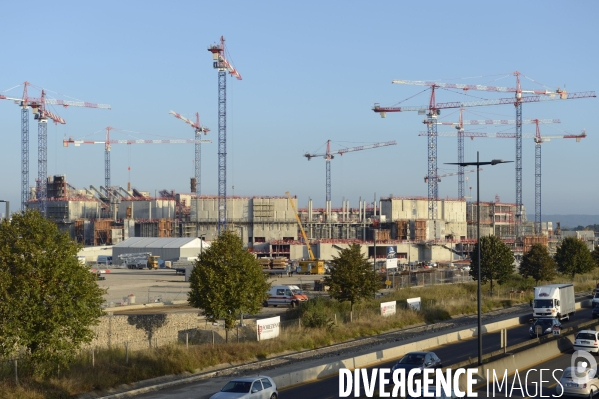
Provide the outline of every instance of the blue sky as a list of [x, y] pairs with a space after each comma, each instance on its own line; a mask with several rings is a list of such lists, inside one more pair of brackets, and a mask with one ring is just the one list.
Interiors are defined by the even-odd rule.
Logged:
[[[370, 110], [374, 104], [428, 105], [428, 93], [422, 87], [391, 85], [391, 79], [430, 80], [514, 87], [515, 79], [510, 73], [518, 70], [535, 81], [523, 79], [523, 89], [566, 87], [571, 92], [599, 90], [596, 49], [598, 2], [532, 1], [528, 2], [436, 1], [428, 2], [282, 1], [168, 1], [107, 1], [97, 2], [64, 1], [51, 5], [34, 0], [26, 5], [7, 1], [1, 6], [0, 21], [2, 25], [0, 93], [27, 80], [59, 99], [73, 98], [112, 105], [111, 111], [81, 108], [51, 108], [68, 122], [63, 126], [48, 125], [48, 174], [64, 174], [76, 188], [104, 185], [104, 146], [62, 147], [64, 137], [102, 141], [106, 125], [140, 133], [112, 132], [111, 139], [193, 138], [193, 129], [167, 113], [172, 109], [191, 118], [198, 111], [213, 143], [202, 146], [202, 194], [217, 194], [217, 75], [207, 48], [224, 35], [232, 62], [242, 75], [244, 80], [227, 79], [228, 119], [228, 165], [227, 194], [239, 196], [282, 196], [287, 191], [297, 195], [302, 208], [311, 197], [317, 207], [325, 204], [325, 161], [320, 157], [307, 162], [304, 152], [322, 152], [329, 138], [333, 149], [396, 140], [399, 145], [351, 153], [332, 161], [332, 206], [339, 207], [344, 197], [355, 207], [359, 198], [371, 200], [375, 196], [426, 196], [427, 140], [417, 134], [425, 128], [416, 112], [389, 114], [384, 120]], [[542, 135], [577, 134], [584, 128], [589, 136], [581, 142], [557, 139], [543, 145], [543, 214], [597, 214], [598, 187], [595, 183], [599, 100], [595, 98], [523, 105], [523, 118], [560, 118], [562, 125], [542, 126]], [[113, 145], [112, 150], [112, 184], [151, 192], [163, 189], [189, 192], [189, 178], [193, 176], [193, 145]], [[11, 101], [0, 101], [3, 181], [0, 194], [16, 210], [20, 201], [20, 111]], [[515, 202], [515, 164], [483, 168], [481, 175], [481, 200]], [[482, 159], [515, 160], [515, 140], [479, 139], [465, 142], [465, 160], [475, 160], [478, 150]], [[530, 138], [523, 143], [523, 200], [529, 214], [534, 213], [534, 144]], [[443, 163], [457, 161], [456, 138], [438, 138], [439, 174], [454, 172], [455, 168]], [[465, 119], [515, 119], [513, 106], [469, 108]], [[437, 102], [511, 96], [471, 91], [468, 96], [440, 90]], [[37, 123], [30, 119], [30, 173], [32, 185], [37, 174]], [[457, 197], [457, 176], [444, 178], [439, 185], [440, 197]], [[457, 121], [457, 111], [442, 111], [442, 120]], [[476, 196], [475, 174], [471, 173], [467, 184]], [[534, 126], [524, 126], [524, 134], [534, 134]], [[3, 94], [20, 95], [22, 86]], [[510, 131], [505, 127], [487, 131]]]

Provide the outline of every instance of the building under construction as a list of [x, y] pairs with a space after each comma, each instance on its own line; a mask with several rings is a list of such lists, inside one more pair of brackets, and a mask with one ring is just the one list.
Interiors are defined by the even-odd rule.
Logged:
[[[387, 197], [371, 203], [361, 199], [353, 208], [349, 201], [343, 201], [340, 208], [314, 208], [310, 199], [304, 208], [299, 208], [296, 197], [292, 199], [316, 256], [327, 259], [351, 243], [362, 243], [368, 256], [384, 257], [387, 246], [392, 246], [400, 258], [404, 258], [406, 262], [423, 259], [452, 261], [457, 255], [467, 255], [475, 243], [477, 225], [476, 204], [454, 199], [440, 199], [437, 203], [437, 220], [428, 220], [428, 199], [424, 197]], [[200, 237], [209, 241], [217, 237], [218, 201], [217, 196], [201, 196], [198, 200], [195, 195], [163, 190], [154, 198], [147, 192], [119, 188], [77, 189], [68, 184], [64, 175], [48, 177], [47, 216], [73, 237], [76, 241], [85, 245], [115, 245], [130, 237]], [[260, 256], [285, 257], [291, 259], [308, 258], [308, 251], [301, 237], [295, 213], [288, 197], [255, 197], [227, 197], [227, 226], [238, 233], [248, 248]], [[544, 236], [532, 237], [532, 224], [516, 219], [515, 204], [502, 203], [498, 201], [481, 203], [481, 236], [493, 234], [509, 242], [517, 253], [536, 242], [546, 243], [552, 231], [546, 229]], [[519, 246], [515, 245], [515, 225], [518, 221], [522, 224], [525, 235]], [[31, 208], [37, 208], [39, 202], [32, 200], [27, 204]]]

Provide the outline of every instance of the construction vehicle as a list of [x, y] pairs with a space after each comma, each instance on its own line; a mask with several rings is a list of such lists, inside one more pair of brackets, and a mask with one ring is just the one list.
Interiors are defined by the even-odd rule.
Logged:
[[160, 256], [153, 256], [152, 253], [146, 252], [144, 253], [136, 253], [122, 254], [118, 256], [122, 263], [122, 267], [130, 269], [158, 269], [159, 265], [159, 260]]
[[159, 264], [159, 260], [160, 256], [149, 255], [147, 259], [147, 268], [150, 269], [158, 269]]
[[288, 198], [296, 217], [302, 236], [307, 247], [310, 258], [309, 260], [302, 260], [298, 261], [299, 271], [297, 271], [301, 274], [324, 274], [325, 270], [325, 264], [324, 260], [317, 259], [314, 255], [309, 241], [304, 230], [299, 216], [291, 197], [290, 193], [286, 192]]

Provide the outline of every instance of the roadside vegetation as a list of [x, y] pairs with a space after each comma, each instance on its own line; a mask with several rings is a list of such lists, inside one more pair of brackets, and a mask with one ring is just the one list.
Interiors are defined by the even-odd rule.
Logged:
[[[37, 346], [18, 354], [0, 342], [5, 357], [0, 360], [0, 399], [16, 398], [31, 399], [66, 398], [93, 391], [103, 391], [126, 384], [161, 376], [206, 371], [219, 365], [251, 362], [286, 353], [317, 348], [362, 337], [366, 337], [421, 324], [439, 322], [463, 315], [475, 314], [477, 310], [477, 282], [397, 289], [378, 299], [374, 298], [375, 284], [374, 275], [356, 247], [350, 247], [334, 260], [337, 272], [327, 276], [326, 283], [335, 290], [329, 297], [316, 297], [296, 308], [287, 310], [285, 319], [299, 322], [285, 324], [278, 338], [259, 342], [235, 342], [194, 345], [175, 344], [128, 353], [123, 349], [108, 349], [96, 351], [93, 357], [90, 351], [79, 351], [80, 344], [88, 340], [86, 326], [92, 325], [97, 314], [88, 310], [99, 308], [96, 303], [102, 292], [96, 291], [86, 299], [89, 303], [84, 309], [66, 308], [71, 316], [79, 317], [80, 323], [70, 328], [81, 328], [79, 335], [56, 341], [44, 340], [49, 348], [57, 345], [65, 351], [57, 358], [58, 351], [31, 357]], [[482, 308], [483, 312], [529, 302], [534, 285], [549, 283], [573, 282], [577, 292], [587, 292], [594, 288], [599, 280], [597, 269], [598, 250], [590, 251], [577, 243], [564, 240], [553, 263], [541, 249], [534, 247], [524, 257], [520, 275], [513, 273], [511, 253], [507, 253], [500, 242], [487, 237], [482, 239], [481, 261], [472, 268], [471, 276], [480, 266], [482, 278]], [[257, 296], [245, 302], [228, 298], [235, 293], [247, 293], [239, 282], [244, 268], [258, 269], [259, 265], [245, 255], [237, 238], [225, 233], [222, 238], [224, 256], [207, 251], [200, 260], [207, 275], [194, 275], [189, 303], [209, 310], [208, 318], [219, 319], [240, 311], [255, 313], [264, 298]], [[25, 214], [32, 222], [16, 234], [11, 230], [18, 225], [0, 224], [0, 255], [26, 271], [33, 265], [54, 263], [20, 262], [23, 257], [17, 251], [24, 240], [13, 244], [10, 237], [23, 237], [30, 230], [40, 229], [40, 255], [53, 248], [63, 260], [58, 270], [76, 271], [67, 281], [85, 286], [91, 273], [77, 269], [76, 246], [60, 241], [64, 238], [32, 214]], [[15, 267], [0, 269], [0, 301], [10, 299], [6, 288], [20, 280], [10, 273]], [[44, 327], [54, 313], [35, 308], [38, 312], [23, 327], [36, 326], [34, 332], [52, 331]], [[20, 318], [6, 312], [3, 336], [21, 339], [29, 334], [13, 334]], [[380, 316], [380, 302], [396, 301], [396, 315], [385, 317]], [[229, 294], [211, 302], [211, 290], [226, 281], [230, 289]], [[261, 292], [268, 287], [261, 273], [252, 273], [252, 281]], [[421, 311], [408, 309], [407, 298], [421, 297]], [[42, 283], [37, 289], [49, 289], [42, 268], [34, 271]], [[35, 345], [44, 335], [31, 334], [31, 342]], [[73, 284], [67, 284], [59, 294], [68, 294]], [[230, 318], [225, 325], [229, 331], [236, 322]], [[18, 355], [18, 375], [11, 358]], [[579, 259], [582, 265], [575, 266], [569, 259]], [[8, 312], [9, 308], [0, 306], [1, 311]], [[17, 341], [5, 341], [16, 347]], [[202, 280], [210, 280], [210, 285], [203, 284]], [[62, 336], [52, 333], [48, 338]], [[26, 346], [29, 341], [24, 341], [19, 345]], [[49, 243], [46, 237], [55, 237]], [[19, 301], [12, 304], [18, 309]]]
[[[14, 384], [14, 371], [12, 363], [4, 362], [1, 367], [0, 398], [46, 399], [51, 398], [66, 398], [95, 390], [102, 391], [125, 384], [160, 376], [207, 371], [212, 367], [222, 364], [236, 364], [259, 360], [289, 352], [316, 348], [361, 337], [365, 337], [425, 323], [447, 320], [451, 317], [476, 313], [476, 282], [461, 284], [450, 284], [427, 287], [417, 287], [397, 290], [377, 300], [365, 299], [354, 305], [352, 322], [350, 322], [350, 303], [317, 297], [306, 305], [287, 310], [287, 318], [301, 317], [302, 324], [282, 329], [279, 339], [252, 342], [193, 345], [172, 345], [129, 353], [127, 365], [125, 349], [103, 350], [95, 353], [93, 368], [91, 354], [86, 352], [77, 357], [68, 371], [57, 373], [46, 379], [33, 376], [26, 361], [19, 361], [19, 385]], [[532, 278], [527, 279], [514, 274], [508, 281], [493, 290], [493, 296], [489, 295], [489, 284], [483, 285], [483, 312], [527, 302], [532, 298], [531, 289], [535, 284]], [[596, 272], [583, 275], [577, 275], [574, 280], [576, 291], [588, 291], [594, 287], [599, 276]], [[396, 316], [380, 317], [379, 303], [398, 300]], [[422, 312], [415, 312], [405, 308], [406, 299], [417, 296], [422, 299]], [[510, 295], [510, 291], [527, 290], [525, 295]], [[558, 277], [553, 282], [572, 282], [570, 278]]]

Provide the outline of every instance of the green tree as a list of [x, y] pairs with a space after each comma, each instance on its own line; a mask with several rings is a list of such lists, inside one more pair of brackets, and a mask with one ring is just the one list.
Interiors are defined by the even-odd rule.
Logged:
[[593, 259], [594, 259], [595, 263], [595, 267], [599, 267], [599, 245], [595, 247], [591, 254]]
[[555, 260], [550, 255], [547, 249], [547, 247], [541, 244], [533, 244], [530, 250], [523, 256], [519, 272], [524, 277], [532, 277], [535, 281], [535, 285], [540, 281], [550, 281], [554, 279], [557, 273], [556, 270], [557, 266]]
[[202, 309], [209, 321], [215, 322], [221, 319], [225, 319], [226, 336], [228, 342], [228, 333], [234, 326], [238, 314], [258, 314], [262, 309], [263, 303], [267, 299], [270, 286], [259, 262], [251, 253], [244, 249], [240, 237], [232, 231], [226, 230], [206, 249], [201, 253], [190, 276], [190, 291], [188, 295], [188, 301], [191, 306]]
[[558, 247], [555, 255], [555, 259], [559, 273], [570, 275], [573, 279], [576, 274], [588, 273], [597, 266], [586, 244], [574, 237], [566, 237]]
[[60, 232], [56, 224], [46, 219], [38, 211], [27, 211], [22, 214], [16, 213], [12, 215], [12, 220], [4, 219], [0, 226], [0, 359], [13, 355], [17, 352], [23, 353], [29, 357], [36, 375], [45, 376], [59, 367], [66, 369], [83, 343], [91, 342], [94, 336], [91, 326], [96, 325], [103, 312], [101, 306], [105, 290], [98, 287], [96, 275], [78, 261], [77, 254], [81, 247], [69, 238], [68, 234]]
[[481, 272], [481, 283], [490, 282], [490, 291], [493, 292], [493, 282], [495, 281], [500, 285], [504, 283], [513, 273], [514, 256], [511, 250], [502, 240], [495, 236], [489, 235], [490, 236], [481, 237], [480, 242], [476, 244], [472, 253], [472, 265], [470, 273], [474, 280], [478, 280], [478, 250], [480, 244], [481, 252], [480, 262]]
[[351, 310], [353, 311], [353, 305], [364, 298], [372, 298], [377, 291], [379, 284], [377, 275], [372, 266], [361, 252], [360, 246], [356, 244], [352, 244], [349, 248], [340, 250], [338, 257], [333, 257], [332, 263], [333, 265], [330, 275], [326, 276], [324, 283], [329, 286], [329, 295], [340, 302], [349, 301]]

